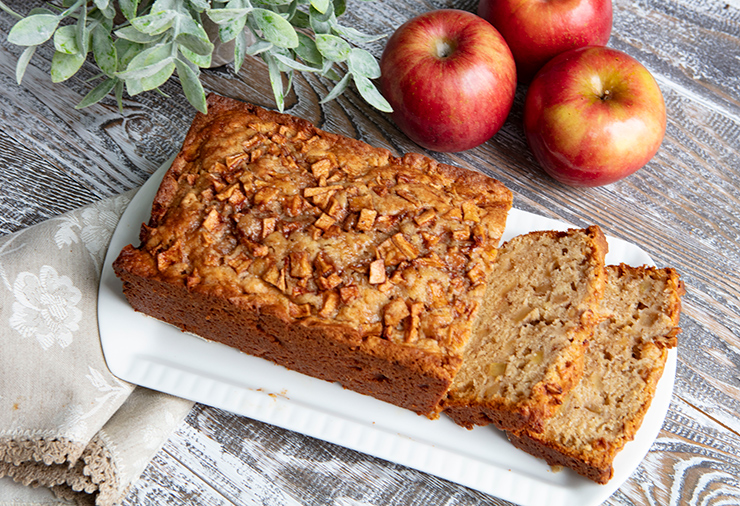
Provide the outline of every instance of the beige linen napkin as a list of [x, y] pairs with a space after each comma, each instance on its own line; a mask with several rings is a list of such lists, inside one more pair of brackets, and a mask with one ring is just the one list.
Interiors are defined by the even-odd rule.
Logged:
[[112, 505], [120, 501], [128, 488], [192, 407], [191, 402], [131, 385], [116, 378], [107, 370], [100, 343], [97, 322], [98, 281], [111, 235], [132, 194], [128, 193], [75, 211], [0, 239], [0, 478], [7, 476], [24, 485], [49, 487], [58, 497], [85, 504]]

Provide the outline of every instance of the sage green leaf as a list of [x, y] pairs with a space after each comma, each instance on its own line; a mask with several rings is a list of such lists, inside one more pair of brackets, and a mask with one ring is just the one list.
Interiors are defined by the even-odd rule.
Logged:
[[115, 18], [116, 14], [116, 10], [113, 5], [109, 3], [107, 7], [105, 9], [101, 9], [101, 11], [104, 17], [108, 19], [112, 20]]
[[125, 84], [128, 95], [132, 97], [144, 91], [142, 84], [140, 79], [126, 79]]
[[118, 58], [118, 63], [117, 68], [119, 72], [125, 70], [132, 59], [145, 49], [145, 45], [119, 38], [115, 40], [114, 45], [116, 49]]
[[333, 81], [338, 81], [342, 78], [341, 77], [333, 68], [329, 67], [330, 68], [325, 68], [321, 70], [321, 75]]
[[54, 33], [61, 19], [58, 15], [50, 14], [35, 14], [20, 20], [13, 26], [8, 34], [8, 41], [16, 45], [25, 46], [39, 45], [50, 39]]
[[321, 70], [321, 75], [333, 81], [338, 81], [343, 77], [337, 73], [334, 69], [335, 62], [326, 59], [323, 63]]
[[327, 17], [329, 18], [324, 20], [324, 16], [313, 8], [311, 8], [309, 14], [309, 21], [310, 27], [314, 32], [316, 34], [329, 34], [336, 23], [336, 18], [332, 10], [328, 10], [327, 12], [331, 12], [331, 16]]
[[245, 15], [228, 22], [225, 22], [219, 26], [219, 37], [222, 42], [228, 42], [236, 38], [244, 30], [247, 19], [246, 13]]
[[110, 93], [110, 92], [115, 86], [118, 80], [113, 78], [106, 78], [86, 95], [81, 102], [76, 105], [74, 109], [81, 109], [97, 103]]
[[297, 11], [298, 4], [298, 0], [292, 0], [289, 5], [287, 9], [283, 14], [283, 16], [287, 21], [291, 22], [294, 16]]
[[286, 67], [303, 72], [318, 72], [322, 69], [303, 64], [295, 60], [280, 54], [275, 54], [272, 56]]
[[287, 75], [287, 85], [285, 89], [284, 96], [290, 93], [290, 91], [292, 88], [294, 74], [294, 70], [291, 70], [286, 73]]
[[264, 9], [254, 9], [251, 14], [256, 24], [262, 32], [263, 37], [274, 44], [276, 46], [286, 48], [295, 48], [298, 44], [298, 38], [295, 30], [291, 24], [277, 13]]
[[315, 38], [316, 46], [319, 52], [328, 60], [337, 62], [344, 61], [349, 55], [351, 51], [350, 45], [345, 41], [339, 37], [329, 34], [317, 34]]
[[207, 0], [188, 0], [188, 3], [193, 7], [196, 12], [201, 12], [206, 11], [211, 8], [210, 7], [210, 2]]
[[309, 13], [311, 18], [322, 22], [329, 22], [332, 18], [336, 19], [333, 7], [333, 3], [328, 3], [327, 9], [322, 12], [315, 8], [312, 4], [309, 9]]
[[264, 52], [273, 50], [276, 47], [271, 42], [263, 40], [259, 40], [246, 48], [246, 55], [255, 56]]
[[54, 46], [56, 51], [68, 54], [76, 54], [80, 53], [80, 49], [77, 43], [77, 30], [75, 25], [68, 25], [57, 28], [53, 38]]
[[152, 35], [157, 35], [163, 33], [171, 27], [177, 15], [176, 11], [160, 11], [132, 19], [130, 24], [140, 31]]
[[17, 13], [11, 9], [1, 1], [0, 2], [0, 9], [13, 17], [19, 20], [23, 18], [23, 16]]
[[123, 27], [114, 32], [117, 37], [134, 42], [142, 44], [149, 44], [158, 41], [161, 37], [161, 35], [151, 35], [138, 30], [138, 29], [130, 25], [129, 26]]
[[331, 0], [311, 0], [310, 4], [314, 8], [321, 13], [325, 13], [329, 6], [331, 2]]
[[238, 73], [244, 60], [247, 53], [249, 42], [247, 35], [246, 30], [242, 30], [237, 36], [235, 41], [234, 54], [234, 72]]
[[166, 94], [161, 88], [155, 88], [154, 91], [161, 96], [167, 99], [168, 98], [170, 98], [170, 95]]
[[267, 63], [269, 76], [270, 77], [271, 85], [276, 104], [280, 112], [283, 112], [284, 108], [284, 96], [282, 76], [278, 68], [276, 60], [268, 55], [263, 53], [263, 60]]
[[[113, 19], [109, 19], [104, 16], [98, 11], [94, 11], [88, 14], [88, 18], [97, 21], [108, 33], [112, 32], [115, 23]], [[95, 28], [94, 23], [91, 23], [89, 27], [90, 29]]]
[[191, 67], [184, 62], [178, 59], [175, 63], [183, 91], [190, 104], [203, 114], [207, 114], [206, 96], [198, 75]]
[[183, 4], [182, 0], [156, 0], [152, 6], [150, 12], [155, 13], [155, 12], [172, 11], [177, 11]]
[[182, 64], [188, 66], [192, 72], [193, 72], [197, 75], [200, 76], [200, 69], [197, 65], [190, 61], [186, 59], [183, 59], [178, 57], [175, 61], [176, 64]]
[[57, 15], [55, 12], [45, 8], [36, 7], [31, 10], [28, 15], [29, 16], [44, 14], [45, 15], [49, 14], [52, 15]]
[[172, 48], [171, 44], [156, 46], [146, 49], [135, 56], [130, 62], [124, 72], [119, 72], [118, 77], [126, 80], [133, 79], [140, 79], [152, 76], [173, 63]]
[[336, 63], [330, 60], [324, 60], [322, 66], [321, 75], [327, 77], [330, 72], [334, 72], [334, 77], [329, 77], [330, 79], [338, 81], [342, 77], [337, 74], [332, 69], [335, 64]]
[[[255, 0], [256, 5], [261, 5], [271, 7], [285, 8], [289, 8], [289, 7], [293, 0]], [[309, 3], [308, 1], [304, 1], [305, 4]]]
[[333, 0], [333, 4], [335, 16], [339, 17], [345, 13], [346, 9], [346, 0]]
[[[170, 56], [162, 60], [156, 61], [148, 65], [123, 72], [118, 74], [118, 77], [128, 79], [138, 79], [143, 80], [151, 77], [157, 80], [157, 76], [164, 70], [170, 69], [170, 74], [174, 71], [174, 67], [170, 68], [174, 63], [174, 57]], [[134, 62], [135, 58], [129, 66], [130, 69]], [[152, 89], [157, 86], [154, 86], [148, 89]]]
[[118, 0], [119, 7], [126, 19], [130, 21], [131, 19], [135, 18], [138, 10], [139, 0]]
[[117, 51], [112, 38], [103, 26], [99, 25], [92, 31], [92, 47], [95, 60], [99, 68], [108, 76], [112, 76], [118, 71]]
[[250, 8], [233, 9], [223, 8], [218, 9], [213, 9], [208, 12], [208, 16], [214, 23], [218, 24], [231, 23], [241, 18], [245, 18], [252, 9]]
[[291, 24], [297, 28], [301, 28], [308, 29], [311, 27], [310, 22], [309, 15], [303, 11], [297, 10], [294, 14], [290, 20]]
[[76, 39], [78, 46], [78, 51], [86, 54], [90, 51], [91, 32], [87, 25], [87, 9], [80, 9], [80, 13], [75, 27]]
[[101, 10], [102, 11], [108, 8], [109, 1], [107, 0], [95, 0], [94, 2], [97, 8]]
[[381, 111], [389, 113], [393, 111], [392, 107], [380, 93], [371, 81], [366, 77], [357, 75], [353, 75], [353, 80], [360, 94], [365, 101], [372, 106]]
[[16, 67], [16, 82], [20, 85], [28, 65], [38, 46], [27, 46], [21, 54], [18, 60]]
[[323, 57], [317, 48], [314, 40], [302, 32], [298, 32], [299, 45], [294, 49], [297, 55], [305, 62], [317, 65], [323, 65]]
[[123, 103], [122, 99], [124, 87], [124, 81], [118, 79], [115, 86], [115, 91], [114, 91], [119, 110], [121, 113], [123, 110]]
[[167, 60], [167, 64], [162, 66], [158, 71], [146, 77], [141, 77], [141, 84], [144, 91], [148, 91], [157, 88], [165, 83], [173, 73], [176, 67], [174, 57]]
[[207, 41], [209, 40], [209, 37], [203, 26], [190, 15], [179, 14], [179, 33], [186, 33]]
[[215, 46], [211, 43], [205, 30], [192, 19], [185, 16], [181, 16], [180, 29], [180, 33], [176, 36], [175, 41], [193, 52], [200, 55], [206, 56], [212, 53]]
[[238, 9], [247, 8], [251, 9], [252, 7], [250, 0], [230, 0], [226, 3], [225, 8], [232, 9]]
[[73, 76], [80, 68], [86, 59], [85, 55], [77, 54], [69, 54], [56, 51], [53, 56], [50, 73], [52, 82], [55, 83], [63, 82]]
[[372, 79], [379, 78], [381, 74], [380, 66], [372, 54], [365, 50], [357, 48], [353, 48], [350, 52], [348, 59], [348, 68], [351, 73]]
[[351, 74], [347, 73], [342, 78], [333, 88], [333, 89], [319, 102], [323, 104], [335, 99], [343, 93], [347, 87], [350, 81]]
[[369, 43], [377, 41], [386, 37], [386, 34], [376, 35], [369, 35], [350, 27], [346, 27], [336, 23], [332, 25], [331, 30], [338, 35], [349, 40], [360, 43]]
[[194, 52], [190, 50], [183, 46], [179, 46], [179, 51], [184, 57], [195, 65], [202, 68], [208, 68], [211, 66], [212, 58], [212, 53], [205, 55], [201, 55]]

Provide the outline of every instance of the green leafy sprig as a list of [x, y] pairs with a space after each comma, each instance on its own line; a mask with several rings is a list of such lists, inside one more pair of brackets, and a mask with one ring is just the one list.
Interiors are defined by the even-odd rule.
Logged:
[[[332, 100], [342, 94], [352, 81], [365, 102], [382, 111], [390, 112], [391, 108], [371, 80], [380, 77], [380, 68], [373, 54], [350, 43], [371, 43], [383, 37], [367, 35], [353, 28], [341, 25], [337, 20], [346, 10], [345, 0], [231, 0], [227, 2], [200, 0], [93, 0], [62, 0], [61, 7], [35, 8], [25, 17], [16, 14], [0, 1], [0, 8], [19, 18], [8, 35], [8, 41], [25, 48], [17, 62], [15, 79], [20, 84], [29, 62], [39, 46], [51, 41], [54, 46], [50, 75], [53, 83], [62, 82], [76, 74], [91, 52], [100, 73], [95, 77], [102, 79], [75, 107], [82, 108], [95, 104], [113, 91], [121, 109], [124, 89], [131, 96], [160, 88], [176, 72], [187, 100], [199, 111], [206, 113], [205, 93], [200, 78], [201, 69], [210, 67], [215, 46], [202, 25], [206, 18], [216, 24], [220, 42], [234, 42], [234, 66], [237, 73], [246, 56], [258, 56], [266, 63], [277, 108], [284, 110], [284, 97], [290, 90], [295, 72], [312, 72], [337, 82], [321, 102]], [[346, 71], [341, 77], [334, 68], [345, 63]], [[283, 84], [283, 74], [287, 75], [287, 88]]]

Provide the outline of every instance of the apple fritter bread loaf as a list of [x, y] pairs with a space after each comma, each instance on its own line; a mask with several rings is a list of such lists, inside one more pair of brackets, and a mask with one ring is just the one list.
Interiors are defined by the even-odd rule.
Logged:
[[669, 348], [676, 347], [683, 286], [675, 270], [620, 265], [607, 267], [608, 281], [600, 310], [603, 320], [597, 326], [586, 356], [584, 378], [563, 400], [563, 404], [555, 416], [546, 421], [540, 434], [528, 430], [508, 436], [514, 445], [555, 465], [566, 466], [598, 483], [606, 483], [613, 475], [612, 463], [616, 455], [638, 430], [653, 398], [658, 381], [662, 376]]
[[534, 232], [516, 237], [501, 246], [480, 314], [463, 354], [463, 362], [443, 403], [444, 410], [455, 422], [468, 428], [492, 423], [501, 429], [518, 431], [527, 428], [541, 431], [545, 419], [554, 413], [562, 401], [564, 395], [578, 383], [582, 375], [584, 354], [594, 325], [606, 278], [604, 258], [608, 247], [604, 235], [597, 226], [584, 229]]
[[139, 247], [126, 246], [113, 264], [130, 304], [137, 310], [201, 336], [301, 372], [433, 417], [461, 362], [460, 352], [471, 334], [512, 201], [511, 192], [498, 181], [472, 171], [441, 164], [417, 153], [395, 158], [389, 152], [346, 137], [325, 132], [306, 121], [212, 94], [208, 99], [208, 115], [197, 114], [177, 157], [167, 172], [154, 199], [150, 222], [142, 227]]

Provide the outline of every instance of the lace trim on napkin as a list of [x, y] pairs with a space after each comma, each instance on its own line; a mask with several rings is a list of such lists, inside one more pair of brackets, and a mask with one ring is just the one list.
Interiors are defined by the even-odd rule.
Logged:
[[111, 453], [100, 437], [95, 436], [86, 447], [65, 438], [13, 440], [5, 438], [0, 439], [0, 477], [7, 476], [26, 486], [42, 486], [50, 488], [60, 499], [73, 500], [79, 504], [90, 505], [111, 505], [119, 496], [118, 490], [119, 484]]

